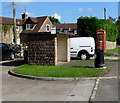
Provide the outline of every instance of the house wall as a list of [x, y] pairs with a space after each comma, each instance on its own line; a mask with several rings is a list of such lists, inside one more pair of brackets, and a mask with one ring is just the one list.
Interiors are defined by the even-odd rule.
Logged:
[[18, 26], [19, 28], [19, 30], [16, 30], [17, 34], [17, 38], [20, 38], [20, 34], [23, 30], [23, 27], [22, 26]]
[[57, 38], [57, 61], [60, 62], [69, 62], [70, 60], [70, 55], [69, 42], [69, 37], [65, 35], [58, 35]]
[[49, 24], [50, 26], [54, 26], [53, 25], [49, 18], [46, 18], [46, 19], [41, 28], [39, 31], [40, 32], [46, 32], [46, 24]]

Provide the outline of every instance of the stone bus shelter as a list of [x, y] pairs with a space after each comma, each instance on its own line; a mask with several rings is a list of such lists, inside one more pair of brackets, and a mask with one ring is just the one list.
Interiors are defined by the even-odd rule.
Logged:
[[45, 32], [39, 32], [35, 33], [21, 33], [20, 35], [21, 39], [21, 43], [26, 43], [28, 47], [27, 50], [27, 63], [31, 65], [57, 65], [59, 61], [60, 62], [69, 62], [70, 60], [70, 42], [69, 35], [63, 34], [53, 34]]

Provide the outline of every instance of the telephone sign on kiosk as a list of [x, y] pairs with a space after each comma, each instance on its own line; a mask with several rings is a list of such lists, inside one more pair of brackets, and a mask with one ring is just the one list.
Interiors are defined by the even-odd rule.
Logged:
[[106, 31], [101, 29], [102, 30], [97, 30], [96, 41], [96, 48], [100, 48], [103, 49], [103, 52], [106, 52]]

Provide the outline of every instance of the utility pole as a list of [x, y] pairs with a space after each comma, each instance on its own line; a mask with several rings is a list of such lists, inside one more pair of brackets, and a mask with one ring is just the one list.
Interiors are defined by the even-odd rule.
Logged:
[[106, 8], [104, 8], [104, 18], [106, 21]]
[[25, 7], [25, 14], [26, 12], [26, 5]]
[[13, 41], [15, 45], [17, 41], [16, 40], [16, 5], [14, 1], [13, 4]]

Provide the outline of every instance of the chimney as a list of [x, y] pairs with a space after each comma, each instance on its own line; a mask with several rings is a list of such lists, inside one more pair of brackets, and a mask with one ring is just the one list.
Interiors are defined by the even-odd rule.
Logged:
[[25, 21], [28, 17], [29, 16], [25, 13], [23, 14], [22, 15], [22, 19]]

